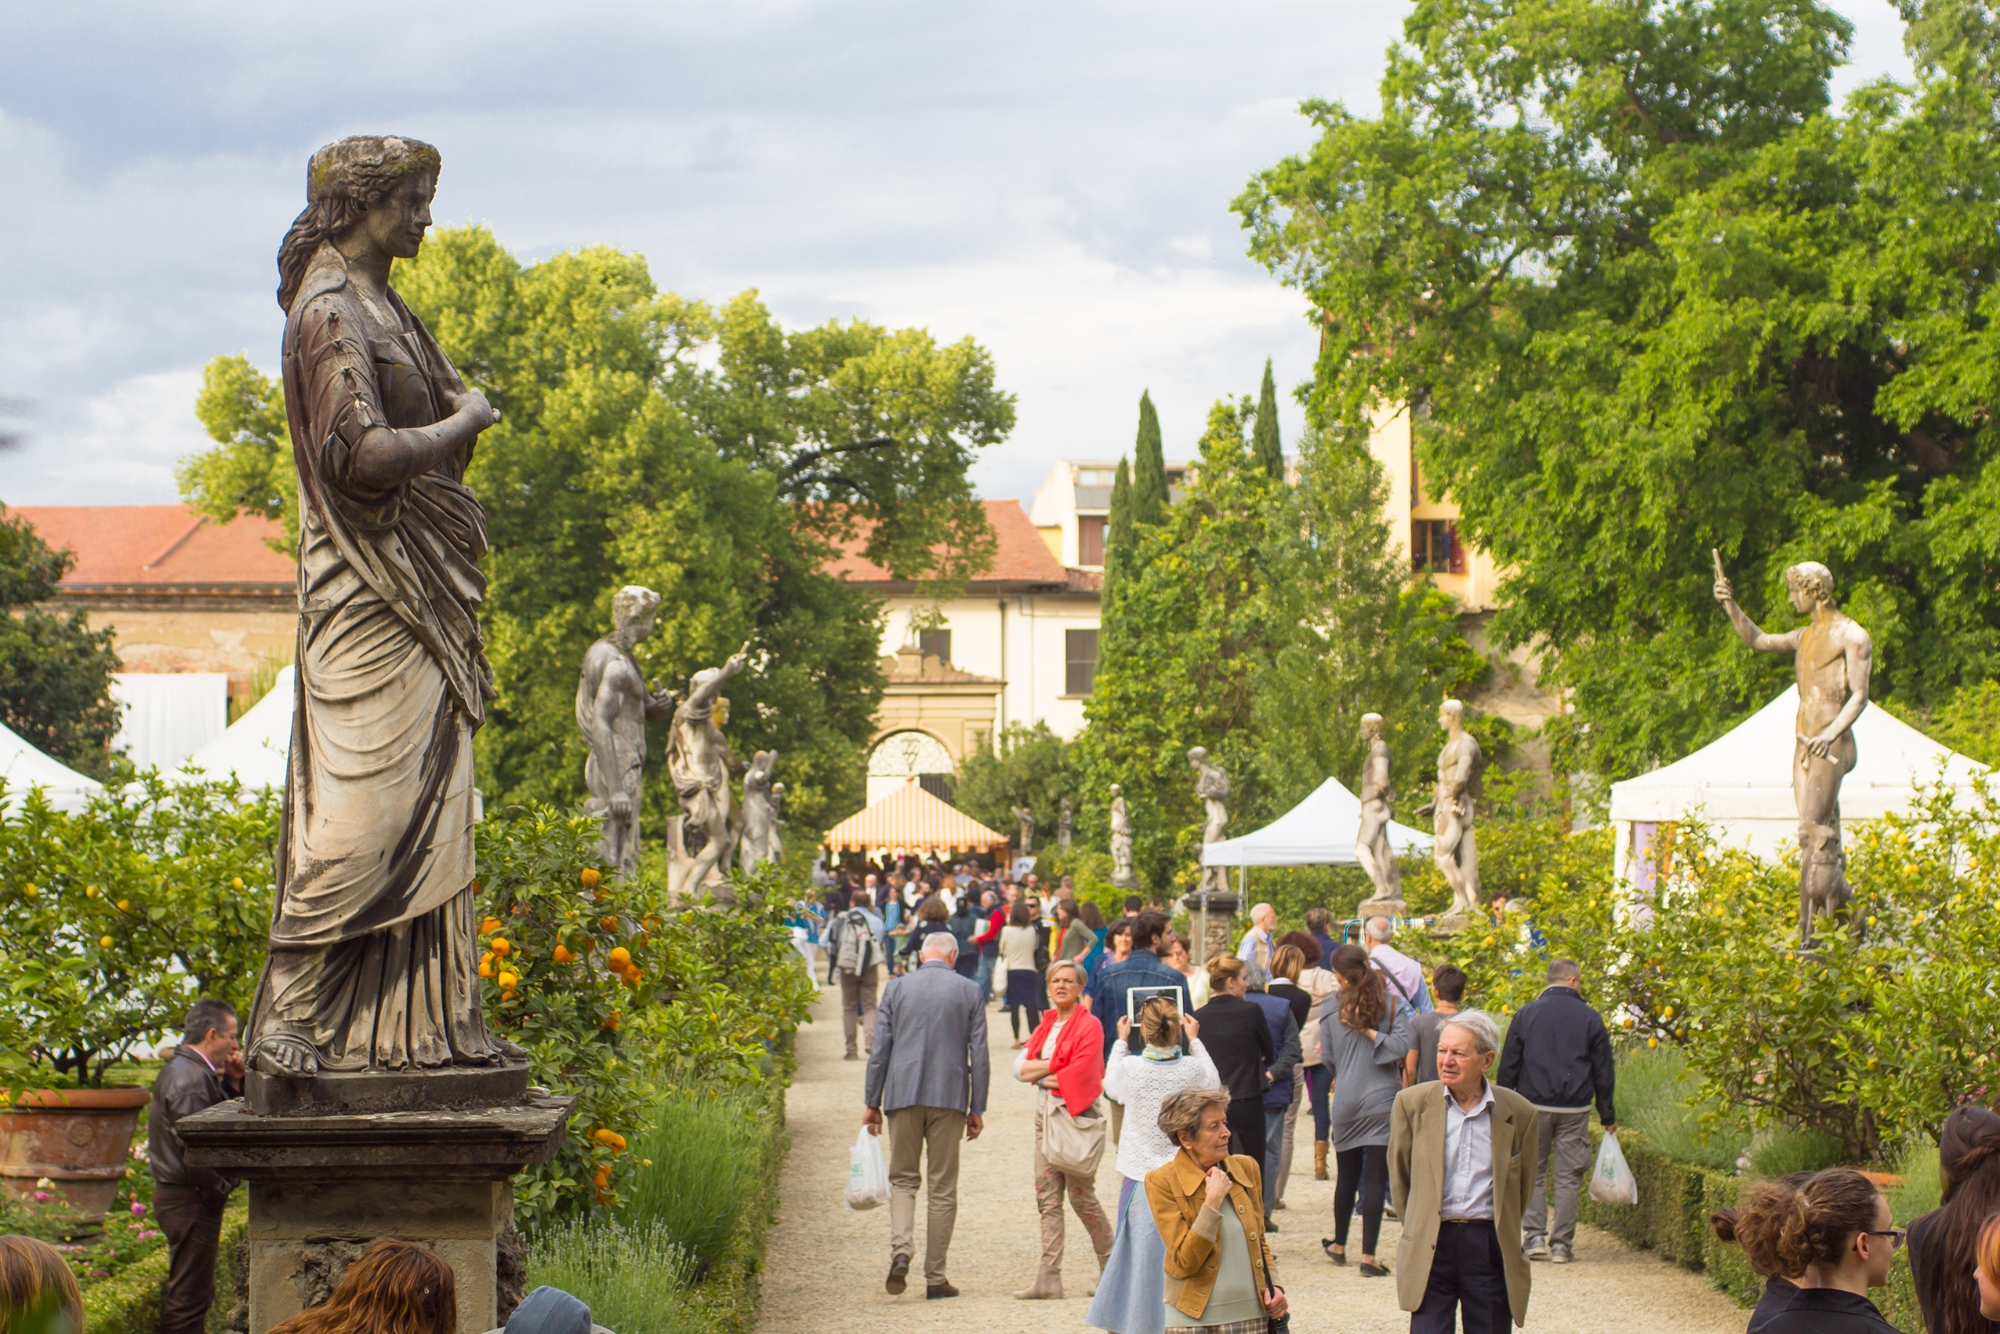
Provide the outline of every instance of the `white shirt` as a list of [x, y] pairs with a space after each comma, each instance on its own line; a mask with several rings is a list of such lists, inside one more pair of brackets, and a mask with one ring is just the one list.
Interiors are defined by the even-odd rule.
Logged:
[[1215, 1088], [1221, 1081], [1212, 1059], [1200, 1039], [1191, 1042], [1191, 1053], [1166, 1061], [1156, 1061], [1132, 1052], [1122, 1038], [1113, 1044], [1104, 1079], [1105, 1095], [1126, 1107], [1121, 1134], [1117, 1142], [1116, 1167], [1121, 1176], [1137, 1181], [1174, 1158], [1179, 1148], [1158, 1129], [1158, 1113], [1167, 1096], [1184, 1088]]
[[1440, 1218], [1445, 1219], [1494, 1219], [1492, 1129], [1493, 1090], [1490, 1081], [1484, 1084], [1483, 1096], [1470, 1112], [1463, 1111], [1451, 1090], [1440, 1085], [1446, 1108], [1444, 1171]]

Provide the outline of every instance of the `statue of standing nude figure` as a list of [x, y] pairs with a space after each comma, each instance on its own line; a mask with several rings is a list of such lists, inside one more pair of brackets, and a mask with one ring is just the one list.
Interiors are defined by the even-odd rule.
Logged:
[[1867, 705], [1873, 645], [1868, 632], [1836, 607], [1831, 570], [1815, 561], [1789, 566], [1785, 578], [1793, 609], [1810, 617], [1808, 624], [1780, 635], [1764, 633], [1737, 605], [1718, 552], [1714, 552], [1715, 594], [1744, 643], [1756, 651], [1793, 653], [1799, 698], [1792, 773], [1801, 857], [1800, 940], [1810, 942], [1813, 917], [1834, 914], [1852, 898], [1845, 878], [1839, 811], [1839, 791], [1843, 777], [1856, 766], [1857, 748], [1850, 728]]
[[1392, 818], [1394, 792], [1391, 787], [1391, 754], [1384, 736], [1384, 720], [1380, 714], [1368, 713], [1360, 721], [1360, 733], [1368, 749], [1362, 768], [1359, 799], [1361, 810], [1356, 839], [1356, 856], [1375, 889], [1374, 897], [1356, 911], [1363, 920], [1375, 916], [1404, 916], [1407, 911], [1400, 882], [1400, 874], [1387, 832]]
[[1452, 890], [1455, 904], [1446, 921], [1456, 918], [1462, 923], [1482, 908], [1475, 834], [1473, 786], [1483, 765], [1483, 754], [1476, 739], [1465, 728], [1463, 703], [1448, 698], [1441, 704], [1438, 721], [1449, 737], [1438, 757], [1435, 797], [1418, 810], [1418, 814], [1434, 816], [1434, 861]]
[[604, 821], [599, 855], [625, 879], [637, 874], [646, 723], [666, 719], [672, 707], [672, 693], [649, 687], [633, 653], [634, 646], [652, 636], [661, 599], [657, 592], [638, 586], [626, 586], [613, 596], [614, 631], [588, 649], [581, 671], [576, 704], [576, 721], [590, 747], [584, 775], [589, 796], [584, 805], [585, 813]]
[[1110, 808], [1110, 849], [1113, 866], [1110, 883], [1115, 887], [1129, 890], [1138, 887], [1133, 864], [1133, 833], [1127, 806], [1120, 785], [1112, 784], [1109, 790], [1112, 798]]
[[[1218, 765], [1210, 763], [1206, 749], [1198, 746], [1187, 751], [1188, 762], [1197, 772], [1196, 794], [1203, 801], [1205, 817], [1202, 839], [1204, 844], [1222, 841], [1229, 817], [1226, 804], [1229, 793], [1229, 779], [1225, 770]], [[1227, 868], [1220, 866], [1204, 867], [1201, 883], [1203, 889], [1221, 892], [1229, 892]]]
[[676, 900], [697, 893], [725, 868], [734, 842], [729, 822], [732, 802], [730, 786], [735, 760], [718, 726], [726, 717], [727, 701], [720, 697], [724, 685], [747, 666], [748, 643], [721, 667], [704, 669], [691, 676], [689, 697], [675, 710], [668, 748], [668, 770], [683, 811], [679, 845], [688, 855], [670, 868], [669, 896]]
[[742, 784], [742, 828], [737, 842], [738, 865], [745, 874], [753, 873], [759, 865], [782, 861], [782, 846], [779, 831], [779, 810], [784, 784], [773, 782], [777, 752], [768, 750], [756, 751]]

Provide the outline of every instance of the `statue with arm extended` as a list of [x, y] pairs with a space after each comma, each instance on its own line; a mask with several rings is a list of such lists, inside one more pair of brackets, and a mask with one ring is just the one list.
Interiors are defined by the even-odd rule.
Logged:
[[1391, 788], [1391, 755], [1384, 736], [1384, 720], [1380, 714], [1368, 713], [1360, 721], [1360, 732], [1368, 748], [1361, 773], [1360, 794], [1361, 815], [1356, 837], [1356, 857], [1375, 888], [1375, 903], [1401, 903], [1403, 899], [1399, 872], [1387, 832], [1392, 818], [1394, 793]]
[[668, 751], [669, 773], [684, 813], [682, 843], [691, 845], [690, 832], [698, 832], [705, 839], [670, 892], [679, 895], [696, 893], [714, 871], [725, 864], [732, 844], [728, 820], [731, 805], [730, 782], [733, 757], [714, 717], [723, 687], [747, 666], [748, 643], [720, 668], [706, 668], [692, 675], [688, 698], [675, 710]]
[[1473, 787], [1484, 761], [1477, 739], [1464, 726], [1464, 705], [1456, 699], [1445, 699], [1441, 705], [1438, 720], [1448, 739], [1438, 757], [1435, 797], [1417, 812], [1434, 816], [1434, 861], [1454, 893], [1454, 913], [1470, 914], [1480, 909], [1481, 901], [1474, 819]]
[[1801, 858], [1801, 940], [1810, 940], [1813, 916], [1836, 913], [1852, 896], [1845, 879], [1839, 815], [1839, 785], [1858, 760], [1852, 726], [1867, 705], [1873, 644], [1866, 630], [1837, 608], [1831, 571], [1815, 561], [1789, 566], [1785, 578], [1793, 609], [1809, 617], [1808, 624], [1775, 636], [1756, 626], [1737, 604], [1717, 552], [1713, 552], [1715, 578], [1714, 592], [1743, 642], [1756, 651], [1793, 653], [1799, 700], [1792, 771]]
[[672, 709], [672, 694], [648, 687], [632, 650], [652, 635], [661, 598], [650, 589], [629, 585], [614, 595], [612, 607], [615, 624], [614, 632], [590, 646], [582, 666], [576, 704], [577, 722], [591, 749], [585, 765], [585, 782], [590, 795], [583, 809], [604, 822], [601, 857], [623, 877], [636, 875], [639, 843], [639, 816], [645, 752], [645, 724], [666, 718]]

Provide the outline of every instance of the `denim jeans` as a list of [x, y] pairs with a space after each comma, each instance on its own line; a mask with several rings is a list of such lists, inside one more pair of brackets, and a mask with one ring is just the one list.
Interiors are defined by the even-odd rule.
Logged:
[[994, 972], [995, 958], [986, 954], [982, 951], [979, 957], [975, 979], [983, 1004], [992, 1000], [992, 981]]

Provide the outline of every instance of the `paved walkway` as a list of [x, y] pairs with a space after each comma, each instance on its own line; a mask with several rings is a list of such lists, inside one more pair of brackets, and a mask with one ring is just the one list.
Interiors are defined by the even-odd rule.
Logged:
[[[923, 1205], [918, 1199], [918, 1269], [906, 1294], [890, 1298], [881, 1285], [888, 1263], [886, 1208], [856, 1213], [843, 1207], [848, 1150], [859, 1127], [863, 1062], [843, 1062], [836, 994], [830, 989], [798, 1037], [799, 1069], [786, 1109], [792, 1142], [763, 1282], [761, 1334], [884, 1334], [948, 1330], [956, 1334], [1086, 1334], [1087, 1290], [1096, 1270], [1087, 1237], [1069, 1213], [1064, 1301], [1023, 1302], [1010, 1295], [1032, 1281], [1039, 1249], [1038, 1221], [1029, 1176], [1032, 1129], [1031, 1093], [1010, 1078], [1013, 1056], [1004, 1013], [988, 1012], [995, 1077], [984, 1135], [962, 1148], [958, 1217], [948, 1274], [963, 1293], [957, 1300], [925, 1301], [921, 1276]], [[1610, 1330], [1644, 1330], [1652, 1334], [1742, 1334], [1748, 1314], [1701, 1279], [1595, 1230], [1583, 1229], [1571, 1267], [1536, 1266], [1529, 1329], [1534, 1334], [1601, 1334]], [[1330, 1231], [1332, 1183], [1312, 1180], [1309, 1144], [1292, 1176], [1273, 1245], [1300, 1333], [1406, 1334], [1409, 1318], [1397, 1308], [1393, 1279], [1362, 1279], [1353, 1267], [1335, 1268], [1323, 1257], [1317, 1239]], [[1118, 1179], [1107, 1151], [1099, 1179], [1099, 1198], [1114, 1207]], [[1381, 1253], [1394, 1257], [1397, 1225], [1385, 1220]]]

